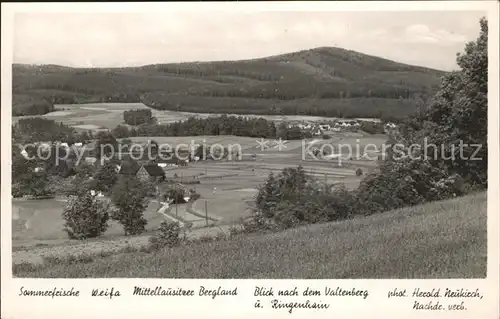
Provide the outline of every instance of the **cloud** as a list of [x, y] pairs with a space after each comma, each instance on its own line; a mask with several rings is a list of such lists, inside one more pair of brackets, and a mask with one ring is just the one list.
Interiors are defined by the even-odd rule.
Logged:
[[[477, 37], [480, 13], [454, 12], [400, 12], [396, 14], [388, 12], [237, 12], [213, 12], [209, 14], [190, 11], [186, 12], [125, 13], [28, 13], [16, 14], [14, 42], [14, 61], [20, 63], [48, 63], [78, 66], [92, 64], [96, 66], [118, 66], [178, 62], [245, 59], [267, 56], [324, 46], [338, 46], [402, 62], [435, 67], [454, 64], [455, 54], [462, 50], [465, 42]], [[467, 21], [476, 21], [475, 25]]]
[[429, 43], [441, 45], [450, 45], [458, 42], [462, 43], [466, 41], [466, 37], [463, 35], [454, 33], [443, 29], [433, 30], [426, 25], [422, 24], [415, 24], [406, 27], [403, 35], [399, 39], [399, 41], [410, 43]]

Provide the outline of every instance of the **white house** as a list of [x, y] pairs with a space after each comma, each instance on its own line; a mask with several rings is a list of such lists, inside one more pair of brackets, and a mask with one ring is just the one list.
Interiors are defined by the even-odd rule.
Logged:
[[95, 190], [90, 190], [90, 192], [92, 196], [102, 197], [105, 196], [101, 193], [103, 192], [98, 191], [100, 192], [93, 191]]
[[29, 157], [27, 152], [25, 152], [27, 151], [23, 149], [20, 153], [25, 159], [28, 159]]
[[95, 157], [86, 157], [85, 159], [85, 163], [91, 165], [93, 165], [97, 160], [97, 158]]

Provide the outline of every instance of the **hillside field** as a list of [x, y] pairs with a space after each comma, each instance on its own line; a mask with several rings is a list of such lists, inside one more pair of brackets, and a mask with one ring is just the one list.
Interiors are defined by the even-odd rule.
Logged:
[[19, 265], [13, 269], [16, 277], [57, 278], [118, 278], [122, 277], [159, 278], [300, 278], [305, 279], [354, 278], [406, 278], [484, 278], [486, 274], [487, 246], [487, 216], [486, 193], [482, 192], [441, 202], [435, 202], [341, 222], [313, 225], [267, 235], [240, 235], [236, 238], [206, 243], [197, 243], [164, 250], [156, 253], [138, 252], [124, 253], [91, 259], [85, 262], [57, 263], [35, 266]]
[[325, 47], [258, 59], [234, 61], [158, 64], [125, 68], [73, 68], [54, 65], [13, 65], [13, 116], [43, 114], [52, 111], [49, 102], [55, 105], [68, 104], [121, 102], [142, 103], [159, 110], [201, 113], [223, 113], [273, 115], [306, 115], [336, 117], [404, 117], [414, 112], [421, 96], [434, 92], [439, 84], [439, 80], [446, 72], [404, 64], [356, 52], [333, 47]]

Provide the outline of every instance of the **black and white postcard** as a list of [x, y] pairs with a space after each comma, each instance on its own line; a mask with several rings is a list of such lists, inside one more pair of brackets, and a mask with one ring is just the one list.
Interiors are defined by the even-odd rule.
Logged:
[[495, 1], [397, 2], [282, 2], [120, 3], [2, 3], [2, 202], [2, 318], [189, 318], [193, 317], [238, 318], [368, 318], [499, 318], [499, 91], [498, 87], [499, 3]]

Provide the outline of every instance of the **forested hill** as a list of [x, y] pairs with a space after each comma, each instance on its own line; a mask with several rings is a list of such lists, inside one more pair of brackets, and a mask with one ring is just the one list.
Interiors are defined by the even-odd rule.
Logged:
[[115, 68], [73, 68], [54, 65], [13, 65], [13, 115], [43, 114], [51, 110], [51, 104], [99, 102], [143, 102], [152, 108], [196, 112], [274, 114], [301, 114], [325, 116], [362, 117], [406, 116], [414, 111], [420, 97], [434, 91], [445, 72], [426, 68], [408, 65], [340, 48], [324, 47], [259, 59], [235, 61], [203, 62], [146, 65], [141, 67]]

